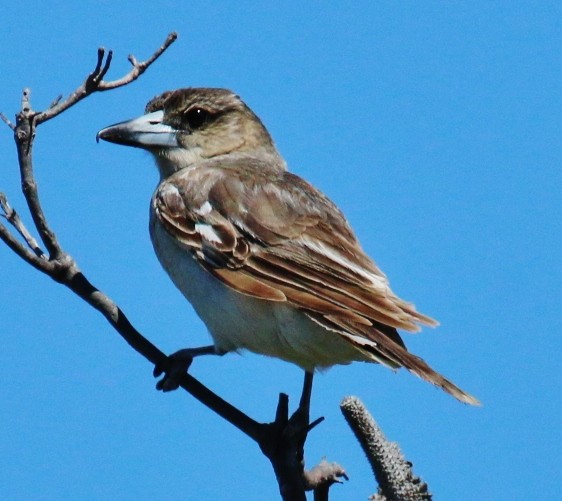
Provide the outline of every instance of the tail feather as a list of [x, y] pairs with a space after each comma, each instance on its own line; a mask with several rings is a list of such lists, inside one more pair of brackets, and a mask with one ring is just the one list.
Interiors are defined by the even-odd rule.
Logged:
[[406, 347], [396, 343], [392, 339], [380, 334], [372, 350], [381, 353], [386, 357], [413, 374], [445, 391], [461, 402], [476, 406], [480, 406], [481, 402], [473, 396], [463, 390], [439, 373], [433, 369], [421, 358], [409, 352]]
[[438, 387], [458, 400], [471, 405], [480, 406], [481, 402], [473, 396], [463, 390], [439, 373], [430, 367], [422, 358], [410, 353], [404, 345], [397, 344], [393, 340], [377, 330], [371, 328], [370, 332], [370, 336], [375, 346], [369, 346], [369, 351], [376, 352], [373, 354], [381, 354], [420, 378]]
[[468, 404], [478, 406], [482, 405], [478, 399], [461, 389], [452, 382], [431, 368], [423, 359], [404, 350], [406, 355], [403, 359], [401, 365], [409, 371], [424, 380], [440, 388], [462, 402]]
[[[367, 326], [355, 324], [352, 327], [348, 321], [333, 315], [322, 317], [324, 322], [329, 322], [339, 334], [353, 344], [362, 352], [368, 355], [375, 362], [385, 364], [392, 368], [403, 367], [413, 374], [438, 387], [458, 400], [464, 403], [477, 406], [481, 405], [480, 401], [431, 368], [423, 359], [409, 352], [397, 332], [396, 335], [400, 341], [396, 340], [387, 333], [374, 326]], [[363, 333], [362, 337], [349, 333], [354, 331]]]
[[431, 368], [423, 359], [409, 352], [396, 330], [382, 324], [368, 325], [356, 322], [351, 318], [336, 314], [323, 314], [310, 311], [306, 313], [312, 320], [343, 337], [372, 362], [380, 363], [394, 369], [402, 367], [424, 380], [438, 387], [458, 400], [464, 403], [477, 406], [481, 405], [480, 401]]

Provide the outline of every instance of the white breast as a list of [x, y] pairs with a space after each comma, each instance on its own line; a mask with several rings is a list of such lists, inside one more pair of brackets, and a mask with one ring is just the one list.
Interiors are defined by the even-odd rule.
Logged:
[[327, 330], [314, 322], [303, 313], [286, 303], [271, 302], [241, 294], [226, 286], [200, 266], [191, 253], [180, 245], [167, 233], [151, 210], [150, 229], [152, 242], [159, 261], [177, 287], [188, 300], [207, 327], [219, 352], [225, 352], [246, 349], [258, 353], [283, 359], [294, 363], [308, 370], [365, 359], [353, 346], [338, 334]]

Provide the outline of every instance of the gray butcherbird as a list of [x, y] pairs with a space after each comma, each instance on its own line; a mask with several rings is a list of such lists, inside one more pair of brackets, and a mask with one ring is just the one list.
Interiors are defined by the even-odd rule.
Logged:
[[[224, 353], [243, 349], [293, 362], [310, 374], [316, 369], [358, 361], [380, 363], [394, 369], [402, 367], [444, 390], [462, 402], [477, 405], [478, 401], [428, 366], [422, 359], [408, 352], [396, 329], [417, 332], [420, 324], [434, 327], [438, 323], [392, 293], [386, 277], [363, 251], [343, 214], [326, 196], [298, 176], [289, 172], [270, 135], [260, 120], [238, 96], [226, 89], [187, 88], [165, 93], [149, 101], [144, 116], [105, 128], [98, 133], [98, 138], [114, 143], [142, 148], [152, 153], [160, 172], [160, 182], [151, 200], [150, 215], [150, 235], [158, 258], [174, 283], [192, 305], [209, 330], [214, 342], [213, 346], [196, 349], [181, 350], [172, 356], [184, 371], [194, 355], [206, 353]], [[177, 379], [169, 372], [159, 384], [161, 390], [177, 389]]]

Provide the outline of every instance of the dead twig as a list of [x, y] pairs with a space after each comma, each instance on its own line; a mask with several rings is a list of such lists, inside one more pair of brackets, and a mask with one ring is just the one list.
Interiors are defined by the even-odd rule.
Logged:
[[96, 66], [81, 86], [80, 86], [65, 99], [61, 97], [57, 98], [47, 110], [39, 113], [35, 117], [35, 123], [38, 124], [48, 121], [66, 110], [91, 94], [95, 92], [100, 92], [109, 90], [124, 86], [134, 81], [142, 75], [166, 50], [177, 38], [177, 33], [174, 32], [169, 34], [164, 42], [146, 61], [138, 62], [134, 55], [129, 55], [128, 59], [131, 63], [133, 67], [127, 74], [117, 80], [109, 81], [103, 80], [109, 70], [113, 55], [112, 51], [108, 51], [106, 58], [105, 56], [105, 48], [98, 48]]
[[15, 130], [15, 126], [4, 114], [0, 112], [0, 120], [1, 120], [9, 127], [13, 130]]
[[3, 212], [2, 216], [15, 228], [22, 237], [28, 246], [35, 254], [38, 258], [46, 258], [44, 253], [35, 239], [27, 229], [23, 223], [23, 222], [17, 213], [10, 205], [5, 194], [0, 192], [0, 207]]

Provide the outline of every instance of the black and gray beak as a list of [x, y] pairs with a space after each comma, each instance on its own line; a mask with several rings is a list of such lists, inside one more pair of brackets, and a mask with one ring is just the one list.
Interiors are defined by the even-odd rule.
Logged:
[[96, 136], [96, 141], [102, 140], [118, 144], [146, 149], [172, 148], [178, 146], [176, 135], [177, 131], [170, 126], [162, 123], [164, 113], [162, 110], [153, 112], [134, 119], [118, 123], [105, 128], [99, 131]]

